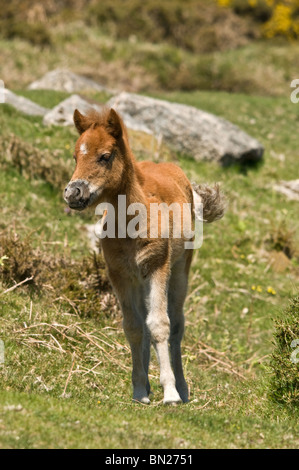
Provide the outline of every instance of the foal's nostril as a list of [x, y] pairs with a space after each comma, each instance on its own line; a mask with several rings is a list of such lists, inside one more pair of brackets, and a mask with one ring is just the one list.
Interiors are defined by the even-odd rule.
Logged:
[[83, 206], [87, 204], [90, 197], [89, 186], [88, 188], [88, 183], [83, 180], [77, 180], [75, 181], [71, 181], [67, 186], [64, 191], [64, 199], [70, 207], [77, 208], [83, 208]]
[[79, 186], [72, 186], [70, 185], [66, 187], [64, 191], [64, 197], [69, 200], [75, 201], [79, 200], [82, 196], [83, 195], [83, 191], [81, 187]]

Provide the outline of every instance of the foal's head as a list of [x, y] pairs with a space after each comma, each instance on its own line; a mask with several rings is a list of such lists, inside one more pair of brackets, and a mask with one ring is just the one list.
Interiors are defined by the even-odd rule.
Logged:
[[126, 150], [124, 139], [125, 130], [120, 117], [113, 109], [106, 109], [100, 114], [94, 111], [92, 111], [85, 116], [81, 114], [77, 109], [74, 113], [74, 123], [80, 135], [75, 146], [74, 158], [76, 162], [76, 165], [74, 173], [64, 192], [64, 198], [68, 205], [73, 209], [82, 210], [86, 207], [104, 200], [113, 191], [120, 187], [126, 167], [126, 161], [124, 157]]

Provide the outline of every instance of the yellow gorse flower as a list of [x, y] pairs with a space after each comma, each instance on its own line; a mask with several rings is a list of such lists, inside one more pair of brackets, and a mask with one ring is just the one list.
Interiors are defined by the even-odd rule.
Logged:
[[218, 0], [218, 5], [222, 7], [227, 7], [231, 6], [232, 1], [230, 0]]
[[283, 4], [279, 4], [275, 6], [273, 14], [269, 21], [264, 25], [264, 32], [265, 36], [270, 38], [279, 35], [283, 35], [287, 36], [291, 33], [292, 27], [292, 8], [289, 6]]

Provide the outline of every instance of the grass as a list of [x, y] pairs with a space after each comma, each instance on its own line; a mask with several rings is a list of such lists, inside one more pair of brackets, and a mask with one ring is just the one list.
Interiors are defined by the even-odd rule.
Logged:
[[246, 93], [251, 95], [286, 96], [290, 94], [290, 82], [297, 76], [296, 61], [298, 54], [299, 42], [288, 42], [284, 40], [258, 40], [230, 50], [220, 50], [217, 46], [215, 51], [206, 53], [192, 52], [165, 42], [155, 44], [132, 37], [128, 39], [116, 39], [112, 34], [104, 34], [102, 27], [88, 27], [78, 20], [63, 24], [51, 25], [51, 45], [45, 46], [33, 45], [21, 39], [0, 39], [2, 58], [0, 69], [0, 75], [8, 88], [25, 89], [29, 84], [49, 71], [58, 68], [69, 68], [73, 71], [92, 78], [111, 89], [146, 92], [149, 90], [164, 91], [187, 90], [217, 90], [231, 92]]
[[[260, 97], [214, 92], [158, 93], [159, 97], [194, 105], [220, 115], [236, 123], [262, 141], [265, 147], [265, 161], [259, 166], [245, 169], [234, 167], [224, 169], [212, 164], [195, 162], [187, 156], [179, 155], [175, 157], [190, 179], [207, 182], [220, 181], [231, 202], [224, 220], [204, 228], [204, 242], [202, 248], [195, 253], [186, 305], [186, 332], [183, 345], [183, 360], [191, 395], [190, 404], [173, 407], [163, 407], [157, 360], [154, 356], [150, 371], [154, 397], [149, 407], [131, 403], [131, 362], [129, 349], [122, 330], [120, 312], [108, 288], [100, 292], [98, 311], [80, 311], [81, 294], [87, 302], [93, 298], [83, 274], [83, 259], [90, 251], [84, 225], [92, 222], [94, 215], [66, 212], [59, 188], [39, 177], [27, 178], [11, 165], [2, 165], [0, 234], [11, 232], [30, 244], [34, 254], [47, 266], [47, 260], [74, 259], [74, 272], [57, 267], [57, 277], [64, 275], [67, 287], [62, 291], [51, 277], [37, 285], [25, 284], [5, 293], [13, 284], [12, 279], [2, 278], [1, 295], [0, 337], [5, 343], [5, 364], [0, 367], [0, 447], [5, 448], [192, 448], [298, 448], [298, 407], [288, 408], [272, 399], [270, 358], [273, 348], [274, 318], [284, 309], [289, 298], [298, 292], [298, 252], [293, 251], [291, 259], [282, 254], [283, 248], [275, 243], [278, 225], [283, 232], [285, 242], [298, 247], [298, 203], [287, 200], [273, 189], [273, 184], [280, 179], [293, 179], [298, 168], [296, 134], [299, 108], [284, 97]], [[68, 128], [44, 127], [40, 118], [30, 118], [1, 104], [0, 113], [0, 129], [4, 139], [11, 134], [40, 151], [57, 152], [62, 162], [71, 158], [76, 132]], [[49, 108], [64, 96], [53, 91], [18, 91]], [[148, 158], [151, 150], [141, 151], [144, 135], [134, 134], [134, 143], [139, 149], [137, 158]], [[277, 263], [277, 255], [285, 256], [283, 265]], [[5, 243], [1, 248], [5, 256]]]
[[[135, 404], [122, 403], [96, 402], [89, 406], [85, 404], [78, 406], [71, 400], [53, 398], [53, 397], [13, 392], [8, 399], [6, 394], [1, 393], [3, 428], [1, 439], [3, 447], [24, 448], [68, 448], [71, 442], [73, 448], [109, 448], [114, 449], [129, 448], [133, 449], [144, 448], [201, 448], [208, 447], [217, 448], [228, 447], [232, 448], [239, 447], [278, 447], [282, 445], [290, 448], [297, 444], [294, 430], [296, 421], [280, 414], [280, 423], [268, 419], [264, 424], [255, 416], [245, 415], [241, 421], [239, 415], [219, 408], [213, 412], [209, 409], [202, 409], [198, 406], [191, 405], [165, 409], [160, 406], [152, 408], [140, 406], [137, 410]], [[244, 401], [248, 398], [248, 394], [244, 396]], [[59, 432], [59, 441], [56, 437]], [[262, 411], [256, 408], [256, 412]]]

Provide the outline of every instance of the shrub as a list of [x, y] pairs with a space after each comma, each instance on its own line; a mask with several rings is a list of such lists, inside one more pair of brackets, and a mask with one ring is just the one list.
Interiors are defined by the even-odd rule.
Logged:
[[8, 233], [1, 233], [0, 238], [0, 259], [2, 259], [2, 263], [0, 265], [0, 278], [2, 283], [7, 284], [22, 282], [27, 278], [33, 278], [31, 282], [39, 283], [39, 278], [42, 266], [39, 252], [34, 250], [27, 238], [22, 239], [15, 233], [12, 232]]
[[[275, 320], [274, 346], [274, 350], [272, 354], [270, 364], [272, 371], [271, 386], [271, 390], [270, 394], [273, 399], [281, 403], [291, 405], [299, 405], [299, 351], [297, 354], [296, 347], [298, 350], [299, 340], [299, 296], [292, 299], [288, 307], [280, 317]], [[293, 341], [298, 339], [298, 343]]]
[[288, 2], [291, 4], [287, 5], [279, 3], [274, 7], [272, 16], [265, 24], [263, 28], [263, 32], [265, 37], [270, 38], [276, 36], [283, 36], [291, 39], [299, 37], [299, 26], [298, 9], [299, 5], [298, 1], [294, 2]]
[[102, 257], [98, 252], [78, 260], [70, 257], [70, 253], [52, 253], [35, 246], [39, 241], [35, 233], [29, 233], [22, 237], [13, 230], [5, 230], [0, 235], [0, 280], [3, 285], [10, 287], [29, 278], [30, 282], [24, 283], [24, 290], [29, 288], [32, 294], [46, 293], [50, 301], [54, 299], [59, 299], [71, 305], [76, 312], [83, 316], [93, 316], [102, 313], [110, 315], [116, 308], [116, 301], [114, 297], [106, 274], [104, 262]]
[[49, 9], [47, 5], [42, 5], [35, 1], [25, 0], [10, 0], [9, 2], [5, 2], [1, 5], [0, 18], [0, 32], [1, 36], [10, 39], [16, 37], [23, 39], [35, 45], [46, 46], [52, 43], [50, 31], [47, 22], [47, 13]]
[[42, 151], [28, 143], [23, 141], [14, 135], [0, 137], [0, 149], [2, 157], [1, 166], [9, 166], [13, 165], [26, 179], [32, 179], [39, 178], [44, 180], [50, 184], [55, 188], [62, 189], [68, 180], [71, 173], [72, 163], [70, 158], [66, 163], [62, 158], [59, 150], [52, 152], [46, 150]]
[[252, 16], [254, 20], [261, 22], [265, 22], [265, 21], [269, 20], [272, 14], [271, 1], [263, 0], [232, 0], [231, 4], [233, 9], [235, 13], [242, 16], [247, 15]]
[[295, 39], [299, 38], [299, 0], [233, 0], [218, 0], [218, 5], [232, 9], [237, 15], [251, 17], [254, 21], [262, 23], [261, 30], [262, 35], [267, 38], [271, 38], [277, 36], [282, 36], [291, 39]]
[[150, 0], [142, 3], [138, 0], [116, 0], [112, 2], [103, 0], [99, 2], [94, 0], [87, 10], [87, 21], [91, 24], [99, 26], [107, 33], [119, 39], [123, 38], [127, 39], [134, 37], [138, 39], [156, 43], [165, 42], [192, 52], [207, 52], [217, 50], [232, 49], [246, 43], [248, 39], [254, 34], [247, 21], [235, 15], [233, 11], [220, 9], [214, 1], [176, 0]]
[[0, 23], [1, 29], [1, 35], [7, 39], [11, 39], [15, 37], [18, 37], [27, 41], [35, 45], [43, 46], [47, 46], [51, 44], [51, 35], [48, 29], [44, 24], [40, 23], [31, 24], [26, 22], [19, 22], [15, 20], [11, 20], [4, 23], [2, 22]]

